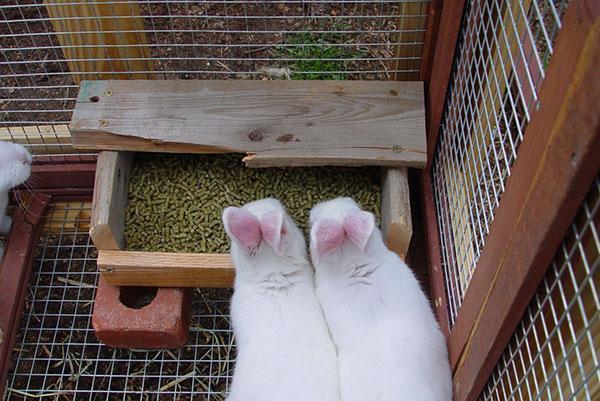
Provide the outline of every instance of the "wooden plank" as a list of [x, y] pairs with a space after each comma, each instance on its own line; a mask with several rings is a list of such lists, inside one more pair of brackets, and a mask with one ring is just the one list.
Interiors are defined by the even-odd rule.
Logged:
[[448, 302], [446, 292], [446, 282], [442, 265], [439, 235], [433, 193], [433, 188], [430, 175], [427, 171], [421, 171], [421, 198], [427, 248], [427, 257], [429, 268], [429, 278], [430, 296], [442, 331], [447, 339], [450, 335], [448, 309]]
[[75, 147], [89, 149], [200, 153], [222, 153], [235, 152], [252, 154], [246, 161], [250, 167], [333, 164], [338, 165], [378, 165], [424, 167], [426, 160], [426, 149], [424, 125], [423, 86], [421, 82], [365, 81], [86, 81], [82, 83], [70, 128]]
[[93, 2], [74, 2], [70, 0], [43, 0], [52, 24], [75, 83], [88, 79], [149, 79], [153, 69], [153, 63], [149, 59], [150, 53], [138, 4], [136, 0], [128, 0], [117, 2], [110, 0], [97, 0]]
[[407, 168], [401, 168], [391, 169], [385, 168], [382, 173], [381, 214], [381, 225], [383, 236], [388, 247], [399, 255], [404, 259], [406, 257], [412, 235], [412, 223], [410, 201], [410, 193], [408, 179], [408, 172]]
[[108, 283], [112, 285], [125, 286], [190, 287], [208, 287], [223, 288], [232, 287], [235, 274], [235, 270], [228, 254], [204, 254], [148, 252], [100, 250], [98, 256], [98, 268]]
[[134, 154], [127, 152], [101, 152], [98, 159], [92, 208], [90, 235], [95, 245], [98, 250], [115, 250], [124, 248], [124, 232], [125, 210], [127, 201], [129, 177], [133, 162]]
[[424, 81], [429, 84], [431, 76], [433, 60], [438, 31], [440, 24], [440, 20], [443, 2], [442, 0], [430, 0], [429, 5], [428, 14], [424, 39], [420, 77], [420, 80]]
[[41, 231], [41, 225], [45, 210], [50, 200], [50, 196], [37, 192], [34, 196], [25, 193], [23, 200], [27, 208], [18, 208], [13, 217], [13, 225], [9, 237], [3, 261], [0, 261], [0, 327], [4, 333], [0, 342], [0, 394], [4, 394], [4, 386], [6, 385], [8, 372], [11, 365], [13, 349], [16, 339], [17, 332], [24, 303], [33, 263]]
[[427, 147], [428, 161], [426, 169], [430, 171], [432, 158], [436, 147], [441, 121], [446, 100], [446, 96], [453, 65], [456, 46], [461, 26], [463, 13], [465, 5], [465, 0], [458, 0], [454, 1], [444, 1], [442, 8], [438, 32], [431, 73], [431, 78], [428, 83], [426, 99], [427, 121]]
[[541, 107], [533, 112], [515, 163], [485, 245], [450, 338], [451, 361], [455, 369], [455, 400], [470, 401], [477, 399], [499, 357], [554, 256], [555, 251], [588, 189], [600, 168], [597, 152], [600, 147], [600, 82], [597, 78], [597, 66], [600, 62], [600, 6], [592, 0], [576, 0], [571, 2], [564, 17], [563, 27], [558, 36], [554, 55], [540, 92]]
[[[84, 199], [92, 197], [96, 167], [96, 163], [68, 163], [64, 164], [47, 164], [33, 165], [31, 168], [31, 176], [28, 181], [35, 190], [52, 196], [53, 200], [60, 199]], [[18, 188], [23, 191], [29, 190], [24, 186]]]

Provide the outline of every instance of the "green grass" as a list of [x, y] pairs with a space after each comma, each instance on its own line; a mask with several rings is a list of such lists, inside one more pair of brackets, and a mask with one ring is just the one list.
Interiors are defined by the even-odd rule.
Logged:
[[[323, 34], [306, 31], [287, 36], [287, 44], [292, 46], [281, 46], [276, 48], [274, 52], [275, 57], [295, 60], [287, 62], [292, 72], [292, 79], [299, 80], [303, 79], [312, 80], [347, 80], [347, 74], [343, 72], [347, 63], [354, 58], [363, 57], [363, 52], [347, 46], [333, 46], [337, 44], [343, 44], [344, 35], [340, 33], [327, 33]], [[344, 30], [344, 26], [332, 26], [332, 30]], [[339, 60], [326, 60], [328, 59], [341, 59]]]

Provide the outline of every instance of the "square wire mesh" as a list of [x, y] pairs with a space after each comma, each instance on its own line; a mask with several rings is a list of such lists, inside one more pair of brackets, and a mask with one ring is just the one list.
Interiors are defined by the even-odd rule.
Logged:
[[561, 18], [567, 6], [566, 0], [495, 0], [491, 1], [473, 0], [468, 2], [464, 18], [442, 125], [432, 168], [433, 181], [449, 308], [450, 324], [454, 323], [488, 233], [503, 192], [532, 110], [540, 106], [538, 92], [553, 51], [554, 40], [561, 26]]
[[598, 295], [598, 270], [600, 266], [600, 178], [597, 178], [557, 253], [546, 276], [529, 306], [481, 396], [480, 401], [546, 400], [550, 401], [583, 400], [590, 401], [597, 400], [600, 395], [600, 366], [598, 356], [600, 352], [600, 303]]
[[52, 204], [46, 219], [29, 287], [29, 292], [13, 355], [14, 367], [8, 380], [4, 401], [38, 398], [57, 400], [223, 400], [231, 377], [235, 353], [228, 315], [230, 290], [197, 290], [194, 294], [190, 332], [187, 345], [179, 349], [154, 351], [114, 349], [101, 344], [96, 338], [90, 322], [97, 279], [96, 252], [88, 234], [91, 203], [72, 202]]
[[248, 1], [244, 0], [98, 0], [94, 1], [8, 0], [0, 4], [0, 138], [25, 143], [35, 153], [55, 161], [69, 160], [68, 155], [73, 152], [67, 126], [74, 106], [80, 79], [388, 79], [415, 80], [420, 76], [429, 1], [333, 0]]

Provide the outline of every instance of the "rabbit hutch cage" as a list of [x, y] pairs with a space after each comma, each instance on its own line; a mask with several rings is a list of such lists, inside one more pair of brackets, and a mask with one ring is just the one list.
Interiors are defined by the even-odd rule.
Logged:
[[[123, 250], [124, 240], [138, 229], [124, 227], [136, 182], [144, 188], [148, 177], [142, 176], [131, 152], [245, 152], [248, 167], [315, 165], [383, 165], [381, 179], [365, 199], [381, 212], [381, 225], [389, 245], [408, 259], [426, 289], [449, 345], [455, 400], [599, 400], [600, 394], [598, 268], [600, 264], [600, 122], [600, 3], [595, 0], [493, 0], [419, 1], [331, 0], [249, 1], [227, 0], [4, 0], [0, 6], [0, 140], [22, 143], [33, 155], [32, 180], [13, 193], [13, 223], [0, 273], [0, 395], [3, 400], [39, 399], [74, 400], [224, 400], [233, 371], [235, 347], [228, 314], [232, 270], [226, 254], [159, 253]], [[175, 321], [166, 334], [152, 315], [166, 312]], [[114, 347], [140, 319], [150, 327], [137, 327], [121, 347]], [[219, 139], [199, 128], [204, 123], [208, 132], [227, 125]], [[97, 314], [107, 309], [117, 311], [113, 321]], [[198, 273], [190, 283], [185, 267]], [[277, 124], [260, 126], [268, 117]], [[327, 139], [312, 133], [328, 131]]]

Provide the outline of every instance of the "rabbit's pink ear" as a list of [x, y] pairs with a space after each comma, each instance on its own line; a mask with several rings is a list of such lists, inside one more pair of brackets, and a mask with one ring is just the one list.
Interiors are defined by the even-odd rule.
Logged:
[[284, 248], [286, 231], [284, 225], [285, 224], [284, 219], [283, 212], [278, 210], [274, 210], [264, 214], [261, 218], [260, 225], [263, 237], [272, 248], [277, 255], [282, 255]]
[[260, 224], [257, 218], [252, 214], [245, 210], [234, 207], [227, 207], [223, 213], [223, 220], [225, 229], [227, 233], [231, 238], [236, 240], [241, 246], [247, 250], [255, 248], [258, 246], [262, 238]]
[[330, 254], [341, 247], [345, 239], [346, 234], [342, 225], [336, 221], [331, 219], [323, 219], [316, 222], [311, 231], [311, 239], [316, 248], [317, 252], [319, 256], [325, 256]]
[[373, 213], [362, 211], [357, 211], [345, 217], [343, 224], [343, 229], [350, 240], [362, 251], [364, 251], [367, 243], [375, 227], [375, 219]]

